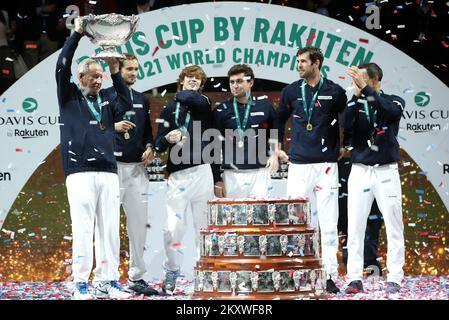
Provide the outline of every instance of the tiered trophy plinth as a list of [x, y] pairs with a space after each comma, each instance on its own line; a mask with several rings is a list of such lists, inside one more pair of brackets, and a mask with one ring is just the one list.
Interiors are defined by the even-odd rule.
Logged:
[[195, 297], [207, 299], [314, 299], [323, 297], [325, 285], [325, 274], [321, 264], [319, 236], [318, 231], [310, 226], [310, 207], [307, 199], [271, 200], [261, 200], [247, 199], [236, 201], [221, 199], [208, 202], [208, 227], [201, 231], [201, 257], [195, 268]]

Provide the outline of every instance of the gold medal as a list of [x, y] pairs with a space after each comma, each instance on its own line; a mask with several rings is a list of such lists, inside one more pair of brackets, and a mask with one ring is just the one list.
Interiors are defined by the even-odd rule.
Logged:
[[313, 127], [311, 123], [308, 123], [306, 127], [307, 132], [308, 131], [312, 131]]
[[243, 140], [239, 140], [238, 145], [239, 148], [243, 148], [244, 147], [244, 143]]
[[124, 134], [124, 138], [127, 140], [131, 139], [130, 138], [130, 134], [126, 131]]

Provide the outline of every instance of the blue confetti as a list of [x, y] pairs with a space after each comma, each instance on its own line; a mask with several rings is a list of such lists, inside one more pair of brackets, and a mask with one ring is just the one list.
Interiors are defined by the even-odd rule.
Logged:
[[416, 193], [419, 194], [423, 194], [426, 192], [422, 189], [416, 189]]
[[10, 113], [13, 112], [15, 112], [15, 110], [13, 109], [7, 109], [6, 111]]
[[368, 189], [363, 189], [363, 192], [369, 192], [370, 190], [370, 188], [366, 188]]
[[420, 218], [426, 218], [427, 216], [427, 214], [425, 213], [417, 213], [417, 217]]

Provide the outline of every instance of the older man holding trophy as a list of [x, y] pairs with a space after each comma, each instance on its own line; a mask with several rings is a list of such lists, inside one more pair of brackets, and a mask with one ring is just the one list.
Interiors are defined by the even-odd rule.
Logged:
[[[114, 51], [114, 46], [123, 44], [134, 33], [137, 17], [127, 17], [112, 15], [82, 17], [75, 19], [75, 31], [66, 42], [58, 58], [56, 68], [57, 93], [62, 125], [60, 127], [61, 151], [71, 217], [73, 242], [72, 247], [72, 273], [74, 284], [73, 299], [83, 300], [97, 298], [122, 299], [131, 295], [123, 291], [119, 283], [119, 256], [120, 242], [119, 231], [120, 221], [119, 184], [116, 161], [114, 153], [114, 122], [120, 119], [120, 105], [132, 108], [130, 93], [119, 72], [119, 53]], [[94, 57], [106, 60], [109, 66], [114, 88], [118, 95], [112, 96], [102, 89], [103, 70], [99, 62], [91, 58], [83, 60], [78, 66], [77, 77], [79, 85], [71, 81], [71, 67], [74, 54], [80, 40], [84, 34], [88, 35], [95, 44], [107, 46], [106, 50]], [[94, 295], [90, 292], [88, 283], [93, 263], [93, 242], [94, 234], [96, 266], [94, 270]]]

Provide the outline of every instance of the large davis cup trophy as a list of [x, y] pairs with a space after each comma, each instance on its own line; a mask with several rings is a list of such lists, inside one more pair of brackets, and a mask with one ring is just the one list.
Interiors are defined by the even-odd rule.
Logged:
[[136, 30], [139, 17], [134, 15], [128, 16], [112, 13], [113, 14], [94, 15], [90, 14], [90, 15], [80, 17], [80, 21], [83, 27], [84, 33], [90, 40], [94, 44], [100, 46], [103, 50], [99, 53], [91, 57], [96, 59], [109, 58], [124, 58], [123, 55], [116, 51], [116, 46], [120, 46], [125, 44]]

